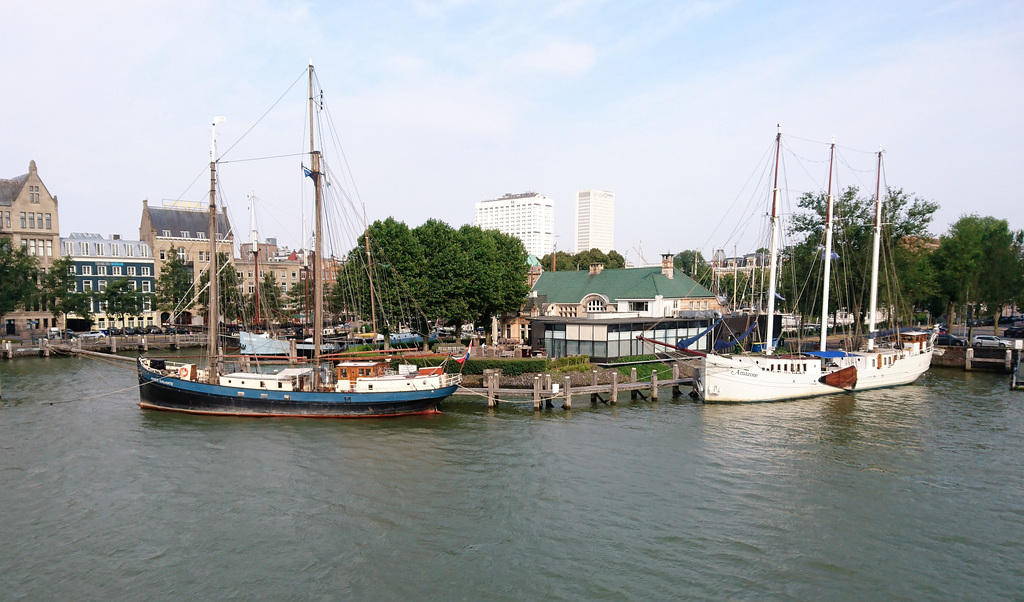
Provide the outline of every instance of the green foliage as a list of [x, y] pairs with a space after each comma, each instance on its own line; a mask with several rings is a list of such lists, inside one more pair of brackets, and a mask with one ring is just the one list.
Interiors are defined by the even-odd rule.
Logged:
[[[503, 374], [507, 376], [515, 376], [531, 373], [542, 373], [548, 370], [548, 360], [541, 358], [507, 359], [488, 358], [469, 359], [462, 366], [462, 374], [482, 375], [487, 369], [501, 369]], [[401, 362], [415, 365], [419, 367], [437, 366], [445, 360], [436, 358], [403, 358]], [[460, 364], [449, 360], [446, 366], [446, 372], [459, 372]]]
[[990, 315], [997, 315], [1007, 304], [1024, 301], [1024, 231], [1010, 231], [1007, 221], [973, 214], [963, 216], [941, 237], [939, 247], [934, 255], [933, 265], [936, 272], [939, 286], [938, 296], [951, 310], [957, 306], [964, 306], [970, 302], [983, 304]]
[[34, 295], [37, 289], [36, 279], [38, 267], [35, 258], [28, 255], [21, 249], [15, 248], [11, 239], [6, 237], [0, 237], [0, 315], [8, 313], [19, 307], [23, 307], [27, 299]]
[[87, 320], [91, 318], [91, 305], [90, 294], [83, 292], [75, 292], [76, 282], [74, 273], [75, 265], [74, 260], [69, 256], [64, 256], [54, 261], [44, 280], [41, 292], [55, 319], [63, 315], [73, 314]]
[[698, 283], [706, 288], [710, 289], [712, 284], [712, 270], [705, 260], [702, 254], [697, 250], [687, 250], [677, 253], [674, 257], [673, 262], [673, 266], [683, 272]]
[[124, 316], [137, 316], [143, 312], [143, 302], [142, 297], [132, 286], [132, 282], [127, 278], [120, 278], [109, 283], [105, 291], [101, 294], [101, 298], [106, 304], [106, 313], [116, 318], [123, 324]]
[[[370, 274], [373, 282], [373, 309], [376, 313], [378, 333], [394, 332], [403, 325], [423, 334], [428, 333], [432, 324], [439, 322], [460, 328], [463, 323], [488, 323], [491, 317], [516, 312], [528, 295], [526, 251], [519, 239], [493, 230], [486, 231], [474, 226], [465, 226], [457, 230], [443, 222], [431, 219], [411, 231], [404, 223], [389, 219], [372, 224], [342, 266], [337, 285], [331, 291], [332, 304], [367, 319], [371, 317]], [[369, 236], [371, 254], [367, 257], [365, 236]]]
[[156, 309], [170, 312], [181, 311], [191, 303], [192, 276], [184, 259], [178, 255], [177, 249], [172, 246], [168, 252], [169, 260], [163, 264], [160, 275], [156, 282], [155, 289]]
[[[223, 253], [218, 252], [218, 267], [219, 271], [218, 286], [218, 295], [220, 299], [220, 315], [222, 320], [228, 322], [236, 320], [243, 315], [244, 303], [240, 290], [240, 283], [235, 269], [231, 267], [225, 267], [229, 262], [228, 257]], [[209, 281], [208, 272], [201, 275], [200, 284], [199, 304], [207, 311], [209, 300], [209, 289], [206, 285]]]
[[[879, 307], [894, 306], [902, 321], [909, 321], [914, 305], [928, 302], [936, 289], [927, 246], [921, 243], [929, 238], [928, 227], [939, 205], [913, 196], [900, 189], [888, 188], [882, 206], [882, 267], [879, 277]], [[869, 300], [875, 199], [871, 196], [860, 196], [858, 187], [849, 187], [840, 194], [835, 204], [834, 251], [840, 256], [832, 261], [831, 307], [848, 307], [858, 318], [856, 323], [861, 325]], [[779, 289], [787, 300], [784, 308], [810, 316], [820, 315], [820, 297], [823, 286], [824, 223], [827, 201], [825, 193], [805, 193], [797, 203], [804, 212], [793, 215], [789, 231], [796, 243], [785, 250]]]
[[[621, 269], [625, 267], [625, 258], [615, 250], [611, 250], [606, 254], [595, 248], [575, 254], [564, 252], [556, 252], [557, 262], [557, 271], [567, 271], [588, 270], [590, 265], [594, 263], [602, 263], [606, 269]], [[541, 267], [549, 272], [552, 268], [552, 254], [548, 254], [540, 258]]]
[[[637, 372], [637, 377], [638, 381], [649, 381], [652, 373], [656, 371], [660, 380], [667, 380], [672, 378], [672, 369], [670, 365], [665, 364], [660, 363], [646, 363], [631, 365], [621, 365], [616, 368], [621, 376], [627, 379], [630, 378], [633, 367]], [[649, 362], [659, 359], [654, 355], [641, 355], [639, 356], [631, 356], [619, 358], [618, 362], [622, 363], [641, 362]]]

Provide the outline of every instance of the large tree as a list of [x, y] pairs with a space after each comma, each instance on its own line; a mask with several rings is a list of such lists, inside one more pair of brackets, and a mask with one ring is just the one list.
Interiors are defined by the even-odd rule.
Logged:
[[192, 275], [183, 257], [179, 255], [177, 250], [172, 246], [168, 252], [169, 260], [163, 264], [160, 275], [156, 282], [155, 293], [156, 305], [159, 310], [175, 313], [180, 313], [192, 303]]
[[45, 276], [42, 288], [42, 293], [54, 317], [55, 324], [59, 317], [63, 317], [66, 325], [67, 315], [74, 314], [86, 320], [91, 320], [92, 305], [89, 293], [76, 291], [75, 262], [70, 256], [64, 256], [54, 261], [49, 272]]
[[1024, 260], [1021, 255], [1024, 244], [1024, 231], [1010, 231], [1007, 220], [971, 215], [964, 215], [941, 237], [939, 246], [935, 253], [934, 263], [939, 284], [940, 296], [947, 306], [951, 319], [954, 308], [977, 304], [995, 318], [993, 326], [998, 329], [998, 316], [1007, 305], [1020, 301], [1024, 294]]
[[24, 307], [26, 301], [34, 295], [37, 289], [36, 281], [38, 268], [35, 258], [28, 255], [21, 249], [16, 248], [9, 237], [0, 237], [0, 315], [4, 315], [20, 307]]
[[143, 310], [143, 299], [133, 286], [133, 282], [127, 278], [121, 278], [112, 281], [107, 285], [106, 290], [101, 293], [101, 299], [106, 305], [106, 313], [115, 318], [114, 327], [119, 321], [123, 327], [125, 316], [139, 316]]
[[[625, 258], [615, 250], [611, 250], [607, 254], [595, 248], [575, 254], [560, 251], [556, 253], [557, 259], [557, 271], [568, 271], [587, 270], [591, 264], [600, 263], [604, 265], [605, 269], [621, 269], [625, 267]], [[548, 254], [539, 259], [542, 269], [552, 271], [552, 254]]]
[[[879, 275], [879, 308], [890, 307], [907, 321], [915, 304], [925, 302], [934, 292], [935, 286], [927, 256], [929, 235], [928, 228], [938, 205], [905, 192], [901, 189], [888, 188], [882, 206], [881, 256], [884, 266]], [[835, 205], [834, 242], [830, 306], [849, 308], [857, 318], [858, 326], [863, 323], [869, 297], [875, 200], [872, 195], [860, 196], [858, 187], [849, 187], [842, 191]], [[824, 224], [826, 197], [824, 193], [805, 193], [797, 204], [804, 211], [791, 217], [789, 233], [795, 242], [786, 251], [779, 287], [790, 302], [790, 308], [812, 316], [819, 312], [824, 248]]]
[[[220, 299], [220, 316], [222, 321], [230, 322], [242, 317], [244, 312], [244, 303], [236, 270], [230, 264], [226, 254], [218, 252], [219, 275], [218, 282], [218, 291]], [[209, 294], [209, 275], [207, 270], [200, 278], [200, 286], [199, 303], [203, 308], [203, 312], [208, 312]]]

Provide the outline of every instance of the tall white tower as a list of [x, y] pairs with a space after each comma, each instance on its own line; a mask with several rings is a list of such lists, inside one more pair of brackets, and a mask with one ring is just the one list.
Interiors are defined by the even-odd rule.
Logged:
[[551, 253], [554, 245], [553, 223], [554, 219], [553, 200], [541, 194], [532, 192], [517, 194], [506, 194], [499, 198], [477, 202], [475, 206], [475, 225], [483, 229], [495, 229], [518, 238], [523, 242], [528, 253], [538, 258]]
[[614, 249], [614, 193], [600, 190], [584, 190], [577, 192], [576, 207], [576, 253], [596, 248], [607, 254]]

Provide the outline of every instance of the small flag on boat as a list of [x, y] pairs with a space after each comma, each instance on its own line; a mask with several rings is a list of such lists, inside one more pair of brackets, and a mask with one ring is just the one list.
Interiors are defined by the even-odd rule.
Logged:
[[305, 178], [306, 177], [311, 177], [312, 173], [313, 172], [309, 169], [303, 166], [303, 170]]
[[780, 294], [776, 292], [775, 295], [776, 298], [780, 300], [785, 301], [786, 299]]
[[464, 357], [458, 358], [457, 357], [456, 361], [461, 364], [463, 363], [469, 358], [472, 345], [472, 340], [467, 348], [466, 354]]

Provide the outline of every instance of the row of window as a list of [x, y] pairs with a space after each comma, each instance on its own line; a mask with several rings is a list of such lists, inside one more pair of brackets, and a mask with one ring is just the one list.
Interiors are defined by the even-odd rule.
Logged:
[[[83, 256], [105, 256], [107, 247], [109, 244], [110, 256], [116, 257], [121, 256], [123, 247], [124, 256], [128, 257], [132, 257], [136, 256], [136, 245], [129, 243], [103, 242], [78, 242], [78, 255]], [[75, 255], [75, 243], [70, 241], [64, 241], [64, 250], [66, 255]], [[149, 257], [148, 247], [141, 243], [138, 247], [138, 256], [143, 257]]]
[[[95, 300], [90, 297], [90, 305], [93, 313], [104, 313], [107, 309], [107, 302], [102, 300]], [[143, 311], [152, 311], [152, 300], [148, 297], [143, 297]], [[99, 318], [99, 326], [103, 328], [103, 318]], [[130, 318], [133, 322], [128, 326], [134, 326], [134, 319]]]
[[[192, 236], [190, 231], [179, 231], [179, 238], [193, 238], [203, 240], [208, 240], [208, 236], [206, 232], [202, 231], [196, 232], [194, 237]], [[172, 237], [171, 230], [165, 229], [161, 231], [161, 237], [169, 238]]]
[[[93, 280], [82, 280], [82, 292], [89, 292], [93, 291]], [[107, 280], [97, 280], [95, 290], [100, 292], [105, 291], [107, 284]], [[151, 293], [151, 281], [143, 281], [141, 293]], [[132, 290], [138, 290], [138, 283], [135, 281], [129, 281], [129, 288]], [[69, 292], [77, 292], [77, 285], [73, 285], [73, 290], [69, 290]]]
[[[50, 213], [46, 213], [20, 212], [20, 229], [41, 229], [52, 230], [52, 221]], [[2, 216], [3, 220], [4, 228], [11, 229], [11, 216], [10, 211], [5, 211]]]
[[22, 239], [22, 250], [30, 256], [36, 256], [43, 257], [45, 252], [45, 257], [52, 257], [53, 251], [52, 240]]
[[[152, 270], [150, 266], [142, 266], [137, 270], [136, 266], [125, 266], [115, 265], [113, 266], [99, 265], [96, 268], [96, 275], [104, 276], [108, 274], [108, 266], [110, 271], [109, 275], [118, 276], [123, 276], [123, 267], [127, 276], [134, 276], [138, 275], [145, 276], [152, 276]], [[93, 275], [92, 265], [81, 265], [81, 275]], [[75, 275], [75, 268], [71, 267], [68, 273]]]

